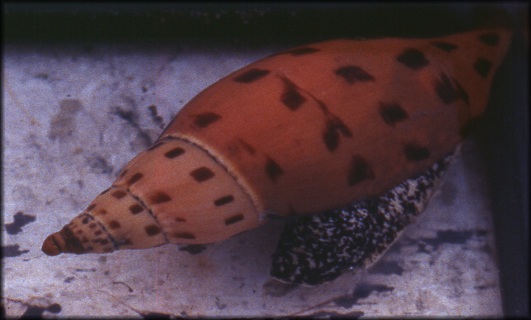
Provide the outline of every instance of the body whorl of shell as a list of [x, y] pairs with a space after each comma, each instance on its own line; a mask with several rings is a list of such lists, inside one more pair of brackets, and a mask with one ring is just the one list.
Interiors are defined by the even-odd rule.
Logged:
[[315, 213], [344, 205], [353, 200], [376, 195], [423, 171], [447, 154], [463, 139], [469, 125], [484, 111], [493, 74], [507, 47], [509, 35], [504, 29], [467, 33], [435, 39], [336, 40], [300, 47], [263, 59], [230, 75], [199, 94], [180, 112], [161, 136], [185, 137], [208, 149], [236, 175], [247, 181], [261, 204], [266, 210], [282, 214], [295, 213]]
[[304, 46], [265, 58], [231, 74], [205, 90], [188, 103], [163, 132], [155, 144], [132, 160], [109, 189], [100, 194], [81, 214], [59, 232], [50, 235], [43, 244], [43, 251], [50, 255], [62, 253], [107, 252], [124, 248], [145, 248], [167, 243], [211, 243], [260, 225], [262, 213], [270, 212], [281, 214], [314, 214], [347, 205], [356, 200], [377, 196], [406, 180], [423, 172], [454, 149], [486, 106], [490, 85], [509, 43], [510, 33], [502, 28], [471, 32], [433, 39], [336, 40]]

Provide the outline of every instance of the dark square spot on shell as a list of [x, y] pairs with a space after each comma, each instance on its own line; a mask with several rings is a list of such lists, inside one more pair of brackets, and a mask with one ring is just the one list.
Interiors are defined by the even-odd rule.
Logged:
[[84, 237], [82, 237], [81, 241], [82, 243], [86, 243], [89, 242], [88, 237], [87, 239], [84, 235]]
[[163, 192], [159, 191], [151, 195], [150, 196], [151, 204], [156, 204], [168, 202], [172, 200], [170, 196]]
[[396, 60], [408, 67], [414, 70], [417, 70], [422, 68], [429, 64], [429, 61], [425, 57], [424, 53], [416, 49], [412, 48], [406, 48], [401, 54], [396, 57]]
[[478, 37], [481, 42], [488, 45], [492, 46], [496, 46], [499, 42], [499, 35], [495, 33], [485, 33], [487, 34], [483, 34]]
[[229, 195], [225, 196], [215, 200], [214, 202], [215, 206], [221, 206], [230, 203], [234, 201], [234, 197], [232, 195]]
[[79, 229], [78, 230], [77, 229], [75, 233], [79, 235], [83, 233], [83, 230]]
[[167, 152], [164, 154], [166, 158], [172, 159], [177, 157], [181, 155], [185, 152], [185, 150], [179, 147], [172, 149]]
[[134, 204], [129, 207], [130, 212], [133, 214], [137, 214], [143, 211], [144, 209], [141, 205], [137, 204]]
[[412, 143], [404, 145], [404, 150], [406, 157], [408, 161], [420, 161], [429, 158], [430, 154], [429, 150], [425, 147], [414, 143]]
[[250, 83], [260, 79], [270, 73], [270, 71], [268, 70], [261, 69], [255, 68], [253, 68], [233, 78], [234, 81], [242, 83]]
[[150, 151], [155, 149], [159, 147], [165, 143], [163, 142], [157, 142], [157, 143], [148, 148], [147, 151]]
[[286, 90], [282, 93], [281, 100], [284, 105], [291, 110], [297, 110], [306, 100], [306, 98], [299, 93], [296, 89], [297, 88], [286, 88]]
[[198, 182], [203, 182], [212, 178], [215, 176], [214, 172], [209, 169], [210, 168], [204, 167], [200, 167], [190, 172], [190, 175]]
[[448, 52], [452, 51], [458, 47], [457, 45], [448, 42], [442, 41], [435, 41], [431, 42], [431, 44], [438, 48]]
[[103, 233], [102, 230], [96, 230], [98, 231], [94, 232], [94, 235], [98, 236], [102, 234]]
[[398, 103], [394, 102], [388, 103], [380, 102], [380, 114], [385, 123], [389, 125], [394, 126], [398, 122], [402, 121], [408, 118], [408, 114]]
[[474, 69], [481, 77], [486, 78], [487, 78], [491, 69], [492, 65], [492, 63], [488, 60], [483, 58], [479, 58], [474, 65]]
[[174, 217], [174, 220], [177, 222], [186, 222], [188, 221], [184, 218], [180, 217]]
[[284, 89], [280, 99], [282, 103], [292, 111], [297, 110], [306, 100], [306, 98], [300, 94], [298, 90], [296, 85], [288, 79], [284, 77], [281, 77], [284, 85]]
[[126, 196], [127, 193], [126, 192], [121, 190], [116, 190], [118, 191], [115, 191], [111, 194], [114, 198], [119, 199], [121, 199]]
[[334, 126], [327, 125], [327, 127], [323, 134], [323, 141], [327, 149], [331, 152], [335, 150], [339, 145], [339, 134], [335, 128]]
[[154, 236], [160, 233], [161, 233], [161, 229], [156, 225], [149, 225], [145, 227], [145, 231], [148, 236]]
[[86, 208], [86, 211], [90, 211], [96, 207], [96, 204], [94, 203], [90, 205]]
[[347, 180], [348, 178], [348, 185], [351, 186], [359, 183], [365, 180], [369, 179], [373, 179], [375, 176], [371, 166], [363, 157], [359, 155], [352, 156], [352, 158], [349, 170]]
[[117, 229], [121, 227], [121, 225], [118, 221], [114, 220], [113, 220], [109, 222], [109, 228], [112, 229]]
[[352, 134], [349, 128], [344, 124], [342, 120], [336, 117], [337, 118], [331, 118], [327, 120], [325, 131], [323, 133], [323, 141], [327, 149], [332, 152], [338, 148], [340, 140], [340, 134], [347, 137], [352, 137]]
[[375, 81], [374, 77], [358, 66], [345, 66], [335, 70], [335, 74], [343, 78], [350, 84], [352, 84], [356, 82], [362, 82]]
[[449, 104], [455, 101], [461, 96], [450, 79], [443, 72], [435, 83], [435, 90], [438, 96], [445, 104]]
[[194, 234], [186, 232], [176, 232], [178, 233], [174, 233], [173, 236], [174, 238], [189, 239], [194, 239], [196, 238]]
[[268, 177], [274, 182], [276, 181], [276, 178], [284, 173], [283, 169], [272, 159], [271, 158], [267, 158], [266, 166], [265, 167], [265, 171]]
[[135, 173], [127, 182], [128, 185], [130, 186], [141, 179], [142, 177], [143, 179], [143, 174], [141, 173]]
[[320, 49], [309, 47], [299, 47], [301, 48], [296, 48], [288, 51], [287, 53], [292, 54], [290, 55], [296, 56], [305, 55], [313, 53], [320, 51]]
[[225, 219], [225, 225], [230, 225], [238, 222], [243, 220], [244, 218], [245, 217], [241, 214], [239, 214]]
[[101, 209], [96, 213], [99, 215], [104, 215], [108, 213], [105, 209]]
[[88, 222], [92, 220], [93, 219], [89, 216], [85, 216], [82, 220], [83, 225], [84, 224], [87, 224]]
[[208, 126], [222, 118], [221, 117], [221, 116], [215, 113], [211, 112], [204, 112], [206, 113], [199, 114], [194, 116], [194, 124], [199, 127], [204, 128], [208, 127]]
[[91, 229], [93, 229], [97, 227], [97, 224], [95, 223], [90, 223], [88, 227]]

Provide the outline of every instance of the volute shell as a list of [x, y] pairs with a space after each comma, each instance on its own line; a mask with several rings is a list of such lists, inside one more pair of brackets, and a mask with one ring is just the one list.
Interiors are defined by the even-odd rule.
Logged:
[[501, 62], [510, 41], [510, 32], [503, 28], [471, 32], [433, 39], [334, 40], [300, 47], [268, 57], [233, 73], [206, 89], [189, 102], [164, 131], [154, 145], [133, 159], [109, 189], [101, 194], [76, 218], [59, 232], [48, 236], [43, 245], [43, 251], [50, 255], [66, 252], [107, 252], [124, 248], [143, 248], [168, 243], [208, 243], [221, 240], [260, 225], [263, 213], [292, 214], [314, 214], [349, 204], [356, 200], [378, 195], [405, 180], [421, 173], [453, 150], [485, 108], [494, 73]]

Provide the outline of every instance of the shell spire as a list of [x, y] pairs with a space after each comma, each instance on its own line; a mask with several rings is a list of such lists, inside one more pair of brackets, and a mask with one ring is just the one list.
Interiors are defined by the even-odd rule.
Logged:
[[45, 239], [41, 249], [48, 255], [56, 255], [62, 253], [102, 253], [125, 249], [137, 249], [153, 247], [168, 243], [192, 244], [207, 243], [218, 241], [259, 225], [260, 217], [250, 196], [221, 165], [204, 150], [182, 139], [165, 138], [160, 140], [128, 163], [112, 186], [98, 195], [86, 209], [58, 232], [52, 234]]

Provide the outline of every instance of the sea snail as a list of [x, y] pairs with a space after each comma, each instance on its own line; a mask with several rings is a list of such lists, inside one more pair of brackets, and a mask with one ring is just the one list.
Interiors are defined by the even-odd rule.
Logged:
[[493, 77], [509, 45], [511, 32], [502, 28], [493, 28], [431, 39], [334, 40], [299, 47], [264, 58], [229, 75], [198, 94], [175, 117], [152, 146], [135, 157], [126, 165], [111, 187], [102, 192], [84, 211], [61, 229], [45, 239], [42, 249], [48, 256], [64, 253], [104, 253], [116, 250], [155, 247], [166, 243], [187, 244], [205, 244], [223, 240], [260, 225], [268, 214], [302, 216], [284, 230], [273, 258], [272, 276], [294, 283], [316, 284], [336, 278], [345, 270], [373, 260], [393, 242], [406, 224], [423, 209], [449, 162], [452, 154], [486, 106]]

